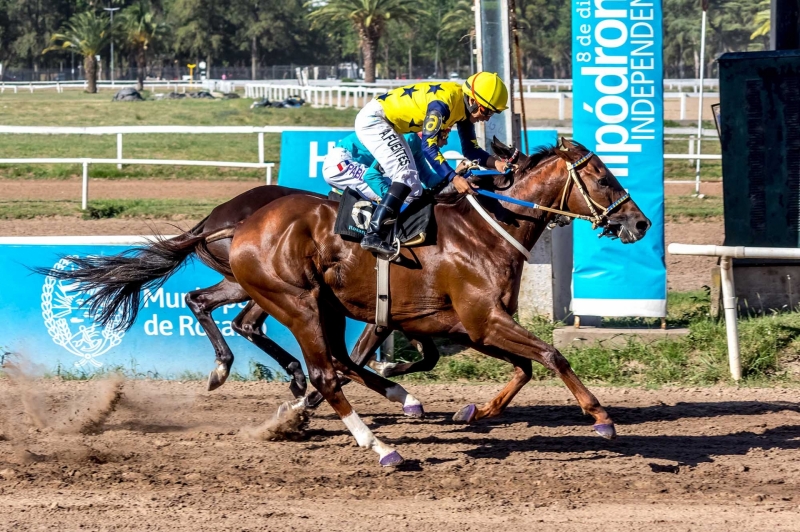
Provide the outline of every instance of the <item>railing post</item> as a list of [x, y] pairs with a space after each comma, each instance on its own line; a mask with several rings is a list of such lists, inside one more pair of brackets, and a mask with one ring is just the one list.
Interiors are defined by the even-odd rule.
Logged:
[[686, 112], [686, 108], [687, 94], [681, 91], [679, 94], [680, 94], [680, 120], [685, 120]]
[[[122, 160], [123, 147], [122, 134], [123, 133], [117, 133], [117, 158], [118, 160]], [[118, 170], [122, 170], [122, 165], [120, 162], [117, 166]]]
[[737, 320], [737, 309], [732, 261], [730, 257], [722, 256], [720, 262], [721, 280], [724, 312], [725, 316], [728, 345], [729, 363], [731, 374], [735, 381], [740, 381], [742, 374], [739, 346]]
[[271, 164], [266, 166], [266, 185], [272, 185], [272, 166]]
[[[694, 135], [690, 135], [688, 145], [688, 155], [693, 155], [695, 151], [695, 142], [696, 138]], [[690, 167], [691, 166], [695, 165], [694, 159], [688, 159]]]
[[559, 92], [558, 94], [559, 106], [559, 120], [563, 121], [565, 118], [565, 97], [564, 93]]
[[88, 161], [84, 160], [82, 164], [82, 210], [87, 210], [88, 206]]
[[264, 162], [264, 132], [258, 132], [258, 162], [263, 165]]

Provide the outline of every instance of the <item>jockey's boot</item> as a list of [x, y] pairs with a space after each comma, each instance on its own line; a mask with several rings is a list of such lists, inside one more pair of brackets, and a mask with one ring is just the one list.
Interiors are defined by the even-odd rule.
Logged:
[[383, 258], [388, 258], [395, 254], [397, 250], [386, 240], [392, 226], [396, 221], [403, 203], [412, 189], [403, 182], [393, 182], [388, 191], [374, 211], [366, 234], [361, 242], [361, 247]]

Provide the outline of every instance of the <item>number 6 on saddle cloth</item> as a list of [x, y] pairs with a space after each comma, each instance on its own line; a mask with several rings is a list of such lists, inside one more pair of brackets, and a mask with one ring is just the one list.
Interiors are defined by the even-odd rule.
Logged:
[[[433, 214], [433, 203], [428, 199], [423, 198], [403, 207], [393, 230], [391, 241], [398, 239], [403, 246], [407, 247], [435, 242], [436, 224]], [[346, 188], [342, 194], [333, 231], [347, 241], [360, 242], [364, 236], [369, 225], [372, 214], [377, 204], [365, 199], [353, 189]]]

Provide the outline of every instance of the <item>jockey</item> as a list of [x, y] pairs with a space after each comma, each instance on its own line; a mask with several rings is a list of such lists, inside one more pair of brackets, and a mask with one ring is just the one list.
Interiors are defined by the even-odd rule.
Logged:
[[402, 204], [413, 190], [419, 187], [418, 168], [408, 143], [402, 135], [409, 132], [421, 132], [423, 152], [427, 162], [439, 176], [452, 182], [458, 192], [466, 193], [472, 190], [468, 182], [453, 170], [439, 150], [439, 135], [442, 130], [457, 126], [464, 156], [470, 160], [478, 160], [481, 165], [505, 172], [513, 162], [496, 158], [479, 147], [475, 135], [474, 123], [486, 121], [493, 115], [507, 108], [508, 90], [496, 73], [480, 72], [471, 76], [461, 85], [454, 82], [431, 83], [427, 82], [397, 88], [377, 97], [366, 105], [358, 114], [355, 121], [355, 132], [361, 142], [374, 156], [392, 183], [373, 215], [366, 235], [361, 243], [362, 248], [383, 256], [391, 256], [395, 250], [385, 241], [390, 227], [394, 222]]
[[[338, 196], [347, 187], [357, 191], [361, 196], [372, 201], [379, 202], [388, 191], [391, 183], [382, 173], [380, 167], [374, 157], [359, 141], [354, 132], [338, 142], [334, 148], [330, 150], [323, 161], [322, 172], [323, 178], [333, 189], [327, 198], [339, 200]], [[409, 203], [422, 194], [422, 187], [432, 188], [444, 179], [433, 171], [426, 161], [422, 151], [421, 133], [408, 133], [404, 137], [410, 148], [419, 170], [419, 182], [411, 191], [405, 202]], [[446, 129], [441, 131], [438, 137], [438, 147], [445, 146], [450, 131]]]

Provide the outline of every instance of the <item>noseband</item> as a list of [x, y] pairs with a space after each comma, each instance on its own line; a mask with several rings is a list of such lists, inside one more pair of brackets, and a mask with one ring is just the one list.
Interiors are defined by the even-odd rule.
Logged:
[[[580, 180], [577, 172], [577, 168], [589, 160], [594, 155], [591, 151], [573, 163], [567, 162], [566, 165], [568, 170], [569, 176], [562, 191], [558, 214], [569, 216], [586, 220], [592, 222], [592, 228], [603, 227], [607, 224], [609, 214], [624, 202], [630, 199], [630, 194], [627, 192], [621, 197], [606, 208], [599, 204], [591, 198]], [[592, 215], [591, 217], [575, 215], [563, 210], [568, 191], [571, 183], [574, 183], [584, 199]], [[604, 211], [598, 212], [598, 208]]]

